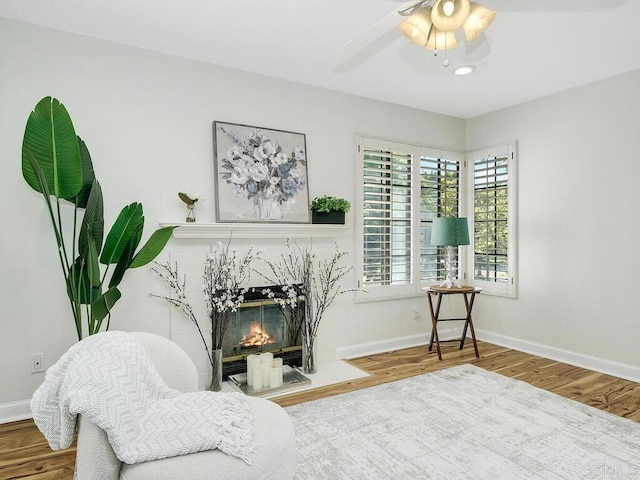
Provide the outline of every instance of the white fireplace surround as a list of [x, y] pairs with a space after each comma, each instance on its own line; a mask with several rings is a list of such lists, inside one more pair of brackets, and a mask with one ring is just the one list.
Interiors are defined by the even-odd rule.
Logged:
[[[160, 227], [176, 226], [172, 233], [173, 239], [167, 247], [165, 254], [171, 263], [180, 264], [181, 272], [189, 274], [190, 279], [187, 289], [187, 295], [191, 297], [198, 318], [207, 318], [202, 306], [200, 286], [196, 280], [201, 271], [202, 253], [198, 247], [204, 243], [231, 242], [235, 248], [244, 249], [252, 246], [265, 249], [261, 257], [277, 262], [281, 251], [285, 251], [287, 238], [300, 243], [306, 247], [312, 245], [314, 252], [321, 257], [333, 254], [338, 243], [345, 250], [344, 243], [348, 242], [353, 231], [353, 227], [349, 225], [279, 223], [247, 223], [161, 222]], [[194, 328], [179, 312], [169, 309], [169, 337], [186, 351], [195, 363], [200, 377], [199, 382], [203, 387], [209, 383], [210, 367], [203, 353], [201, 342]], [[318, 335], [317, 361], [321, 363], [335, 362], [338, 346], [339, 312], [349, 308], [352, 298], [338, 298], [338, 304], [323, 319]], [[353, 278], [346, 280], [350, 286]], [[208, 329], [206, 322], [201, 327]]]

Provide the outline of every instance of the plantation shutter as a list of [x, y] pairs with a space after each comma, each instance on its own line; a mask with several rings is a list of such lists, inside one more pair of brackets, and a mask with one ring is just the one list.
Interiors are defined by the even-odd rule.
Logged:
[[507, 282], [508, 278], [508, 180], [508, 160], [506, 156], [486, 158], [474, 161], [474, 246], [475, 264], [474, 273], [475, 279], [493, 282]]
[[456, 160], [451, 160], [440, 158], [433, 158], [426, 156], [420, 156], [420, 231], [421, 241], [420, 278], [422, 282], [430, 282], [444, 279], [445, 275], [443, 262], [444, 254], [444, 248], [430, 245], [433, 219], [439, 217], [459, 217], [460, 177], [460, 162]]
[[473, 260], [468, 269], [473, 273], [474, 284], [482, 288], [487, 293], [511, 297], [516, 297], [516, 280], [517, 236], [516, 181], [517, 166], [513, 144], [508, 144], [468, 154], [470, 180], [473, 186], [473, 192], [469, 206], [473, 213]]
[[404, 150], [382, 145], [374, 146], [374, 141], [360, 146], [361, 150], [363, 181], [362, 190], [363, 220], [363, 255], [362, 276], [364, 286], [381, 286], [411, 284], [412, 280], [412, 196], [413, 154]]

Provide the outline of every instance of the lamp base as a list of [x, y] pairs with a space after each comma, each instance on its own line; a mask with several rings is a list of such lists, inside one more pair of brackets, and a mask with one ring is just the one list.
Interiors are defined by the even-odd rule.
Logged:
[[453, 246], [447, 245], [446, 247], [445, 245], [446, 255], [444, 259], [445, 271], [445, 279], [439, 286], [442, 288], [460, 288], [460, 283], [456, 281], [456, 264]]
[[448, 279], [445, 280], [439, 284], [439, 287], [444, 288], [461, 288], [461, 284], [458, 282]]

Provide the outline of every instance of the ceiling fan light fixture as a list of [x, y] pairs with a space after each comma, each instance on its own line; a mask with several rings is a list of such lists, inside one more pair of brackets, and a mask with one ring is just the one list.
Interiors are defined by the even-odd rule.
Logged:
[[[458, 40], [462, 41], [462, 30], [464, 29], [466, 38], [465, 49], [466, 53], [472, 55], [476, 52], [481, 51], [480, 47], [487, 44], [479, 40], [472, 43], [471, 41], [480, 37], [495, 18], [496, 12], [469, 0], [419, 0], [408, 7], [398, 10], [398, 14], [403, 16], [407, 19], [399, 25], [400, 32], [411, 42], [434, 51], [436, 56], [439, 50], [449, 50], [458, 47]], [[450, 66], [445, 52], [443, 66]], [[458, 39], [455, 32], [459, 34]]]
[[470, 12], [468, 17], [465, 21], [463, 25], [466, 35], [466, 40], [471, 41], [475, 39], [483, 33], [492, 22], [496, 15], [496, 11], [491, 10], [475, 2], [470, 2]]
[[425, 48], [435, 51], [452, 49], [457, 47], [457, 42], [454, 31], [447, 32], [438, 30], [437, 28], [433, 27], [431, 33], [425, 46]]
[[[451, 32], [462, 26], [469, 16], [471, 8], [469, 0], [437, 0], [433, 7], [431, 14], [431, 20], [437, 29], [446, 32]], [[450, 15], [446, 13], [451, 8], [451, 4], [453, 4], [453, 9]], [[445, 12], [445, 6], [447, 9]]]
[[426, 45], [428, 40], [430, 31], [432, 27], [431, 14], [431, 9], [422, 7], [415, 10], [405, 21], [400, 24], [399, 28], [403, 35], [410, 41], [418, 45], [422, 46]]

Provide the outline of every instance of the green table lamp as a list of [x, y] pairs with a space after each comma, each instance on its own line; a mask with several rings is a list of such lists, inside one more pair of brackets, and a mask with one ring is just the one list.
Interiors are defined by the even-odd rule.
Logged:
[[440, 217], [433, 220], [431, 235], [431, 245], [442, 246], [446, 246], [446, 256], [444, 260], [446, 275], [446, 279], [440, 285], [441, 287], [450, 288], [461, 286], [456, 281], [456, 263], [453, 248], [463, 245], [469, 245], [468, 220], [464, 217]]

